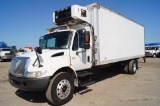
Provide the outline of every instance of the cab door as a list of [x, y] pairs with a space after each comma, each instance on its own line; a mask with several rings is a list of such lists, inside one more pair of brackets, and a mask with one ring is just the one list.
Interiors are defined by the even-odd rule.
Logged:
[[[89, 38], [90, 37], [89, 31], [88, 33], [86, 33], [86, 31], [84, 30], [77, 30], [79, 31], [75, 32], [75, 34], [72, 40], [72, 43], [70, 51], [70, 58], [72, 67], [76, 70], [82, 70], [91, 68], [92, 62], [91, 48], [89, 46], [86, 50], [85, 47], [86, 49], [85, 45], [86, 41], [85, 43], [85, 34], [89, 34], [88, 35]], [[91, 42], [89, 41], [88, 45], [90, 45], [89, 43]], [[87, 38], [89, 40], [91, 39]]]

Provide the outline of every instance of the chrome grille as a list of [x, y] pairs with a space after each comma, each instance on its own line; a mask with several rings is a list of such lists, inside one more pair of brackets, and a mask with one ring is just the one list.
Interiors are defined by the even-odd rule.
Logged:
[[25, 70], [26, 70], [28, 66], [29, 58], [26, 58], [22, 57], [24, 58], [20, 57], [18, 58], [16, 58], [12, 59], [10, 67], [10, 72], [13, 76], [14, 75], [18, 77], [22, 77], [23, 74]]
[[5, 53], [5, 55], [12, 55], [9, 53]]

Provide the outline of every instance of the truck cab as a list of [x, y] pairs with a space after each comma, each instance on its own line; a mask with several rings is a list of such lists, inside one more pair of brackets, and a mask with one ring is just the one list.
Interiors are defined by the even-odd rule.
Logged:
[[[34, 52], [26, 53], [16, 57], [11, 61], [11, 66], [9, 74], [9, 80], [12, 86], [13, 86], [22, 90], [27, 91], [37, 91], [46, 90], [46, 97], [53, 103], [52, 99], [50, 99], [51, 97], [51, 91], [57, 92], [58, 94], [56, 95], [57, 99], [56, 101], [60, 100], [65, 98], [69, 100], [72, 98], [74, 90], [74, 86], [78, 86], [80, 85], [80, 81], [78, 79], [78, 72], [76, 71], [81, 71], [86, 69], [90, 69], [92, 65], [92, 50], [90, 46], [91, 41], [90, 40], [90, 32], [88, 31], [88, 27], [81, 29], [68, 29], [68, 26], [65, 30], [63, 25], [63, 30], [53, 31], [41, 37], [39, 41], [40, 45], [41, 46], [36, 49], [36, 53]], [[51, 90], [50, 86], [54, 86], [54, 85], [60, 90]], [[52, 79], [54, 79], [55, 78], [60, 80], [58, 82]], [[60, 85], [62, 86], [56, 86], [58, 85], [56, 84]]]

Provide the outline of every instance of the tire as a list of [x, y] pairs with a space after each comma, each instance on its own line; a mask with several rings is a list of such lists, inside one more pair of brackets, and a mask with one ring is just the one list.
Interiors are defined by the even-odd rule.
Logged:
[[153, 57], [156, 58], [156, 54], [153, 54]]
[[137, 64], [138, 65], [136, 60], [131, 60], [129, 63], [129, 71], [128, 69], [129, 74], [135, 74], [137, 70], [137, 66], [138, 68]]
[[0, 62], [3, 62], [3, 58], [0, 58]]
[[127, 62], [124, 63], [124, 70], [123, 70], [125, 74], [128, 74], [129, 72], [129, 68], [128, 70], [129, 64], [128, 60]]
[[69, 73], [63, 72], [61, 72], [59, 73], [53, 77], [51, 81], [50, 82], [50, 83], [46, 92], [46, 97], [49, 102], [53, 105], [62, 105], [68, 102], [73, 98], [74, 88], [74, 81], [72, 77]]

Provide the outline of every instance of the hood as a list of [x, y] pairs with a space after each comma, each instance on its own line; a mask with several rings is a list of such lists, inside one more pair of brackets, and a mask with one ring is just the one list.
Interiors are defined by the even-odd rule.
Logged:
[[[55, 67], [55, 71], [57, 68], [57, 64], [62, 64], [62, 61], [65, 60], [67, 61], [67, 66], [69, 63], [69, 49], [58, 49], [60, 50], [54, 49], [44, 49], [43, 51], [42, 49], [42, 54], [38, 54], [38, 55], [40, 61], [40, 65], [39, 62], [38, 63], [36, 53], [35, 51], [28, 53], [26, 53], [16, 57], [17, 59], [18, 61], [18, 59], [23, 61], [26, 60], [25, 62], [26, 62], [25, 68], [26, 66], [27, 68], [26, 67], [27, 71], [25, 71], [26, 73], [30, 72], [34, 72], [38, 70], [39, 71], [49, 70], [53, 70]], [[64, 65], [65, 63], [64, 67], [66, 64], [66, 62], [63, 62]], [[42, 67], [39, 66], [44, 66]]]
[[[69, 50], [67, 49], [57, 49], [59, 50], [53, 49], [43, 49], [42, 52], [42, 54], [38, 54], [41, 62], [43, 63], [43, 60], [50, 58], [61, 56], [68, 54]], [[35, 50], [34, 52], [26, 53], [16, 57], [28, 57], [32, 60], [30, 61], [35, 61], [36, 57], [37, 58]]]

